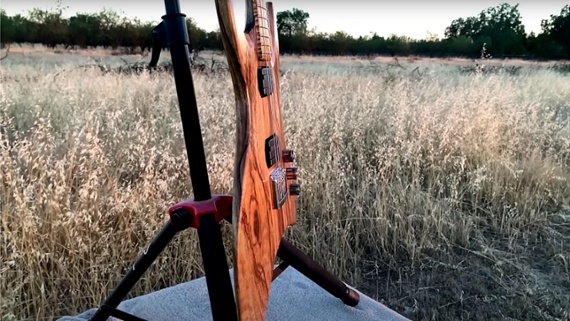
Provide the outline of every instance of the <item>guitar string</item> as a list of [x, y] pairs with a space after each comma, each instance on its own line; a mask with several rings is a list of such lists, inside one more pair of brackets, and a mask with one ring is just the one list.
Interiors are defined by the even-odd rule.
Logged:
[[[279, 72], [279, 66], [277, 66], [278, 55], [276, 46], [276, 35], [272, 33], [272, 29], [275, 30], [274, 25], [274, 16], [270, 16], [270, 12], [267, 8], [267, 4], [265, 0], [260, 0], [264, 2], [265, 14], [265, 27], [268, 38], [268, 42], [270, 46], [270, 54], [271, 78], [270, 76], [272, 90], [271, 99], [272, 103], [271, 108], [273, 119], [273, 123], [277, 128], [271, 129], [276, 133], [276, 137], [278, 137], [276, 156], [277, 156], [276, 162], [281, 168], [283, 177], [281, 178], [280, 182], [285, 184], [283, 192], [287, 195], [283, 196], [288, 199], [287, 174], [282, 154], [283, 150], [280, 146], [285, 144], [285, 140], [282, 134], [283, 132], [282, 116], [280, 110], [280, 95], [278, 95], [279, 89], [279, 85], [276, 74]], [[281, 215], [285, 209], [280, 207], [279, 211]], [[285, 224], [281, 220], [279, 224]], [[276, 132], [278, 128], [281, 132]]]
[[[281, 159], [280, 150], [280, 138], [275, 127], [279, 120], [275, 110], [277, 103], [278, 105], [277, 98], [275, 94], [276, 80], [274, 73], [274, 69], [275, 57], [273, 40], [274, 38], [269, 28], [269, 19], [268, 15], [267, 4], [265, 0], [251, 0], [254, 1], [257, 15], [256, 24], [257, 24], [258, 42], [259, 50], [263, 67], [267, 68], [270, 74], [266, 74], [267, 86], [271, 93], [266, 97], [269, 105], [270, 119], [270, 129], [277, 137], [277, 149], [275, 152], [277, 165]], [[267, 54], [266, 49], [269, 49], [269, 61], [265, 61], [264, 58]]]
[[[281, 144], [284, 142], [279, 132], [277, 132], [277, 128], [280, 121], [276, 108], [279, 108], [279, 102], [276, 91], [277, 83], [277, 79], [275, 76], [275, 71], [276, 55], [274, 42], [275, 38], [271, 31], [269, 12], [267, 8], [267, 4], [265, 0], [254, 0], [256, 5], [258, 31], [258, 43], [260, 52], [264, 67], [268, 67], [266, 77], [268, 89], [271, 93], [266, 97], [269, 105], [270, 121], [270, 130], [276, 136], [276, 141], [274, 145], [275, 149], [275, 165], [283, 171], [286, 170], [281, 162], [282, 158]], [[284, 177], [277, 177], [276, 188], [281, 187], [282, 182], [285, 181], [285, 194], [287, 189], [287, 185], [286, 172], [283, 172]], [[277, 210], [282, 213], [283, 209], [279, 207]], [[279, 198], [280, 201], [281, 194], [278, 192]], [[269, 58], [269, 61], [263, 59], [264, 58]], [[278, 188], [277, 191], [282, 192]]]

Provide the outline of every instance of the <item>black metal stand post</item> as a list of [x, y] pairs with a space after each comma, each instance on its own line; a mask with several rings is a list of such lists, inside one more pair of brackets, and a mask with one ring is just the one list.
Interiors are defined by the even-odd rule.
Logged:
[[[194, 86], [190, 67], [189, 40], [185, 16], [180, 9], [179, 0], [165, 0], [166, 15], [162, 16], [163, 22], [156, 31], [170, 49], [181, 118], [190, 170], [190, 174], [194, 195], [194, 201], [198, 202], [211, 200], [211, 193]], [[206, 275], [206, 279], [211, 305], [211, 309], [214, 320], [237, 320], [237, 311], [221, 234], [220, 226], [211, 213], [199, 217], [200, 223], [197, 227]], [[96, 313], [91, 320], [96, 321], [103, 321], [115, 311], [117, 306], [177, 232], [177, 228], [173, 227], [172, 222], [167, 223], [163, 230], [151, 244], [146, 254], [139, 258], [131, 270]], [[153, 60], [158, 60], [158, 54], [153, 53]], [[157, 48], [156, 44], [153, 49]]]
[[[166, 14], [163, 18], [165, 28], [166, 44], [170, 49], [176, 88], [177, 92], [189, 166], [195, 201], [199, 201], [211, 199], [211, 194], [201, 129], [193, 81], [191, 73], [189, 39], [185, 16], [180, 9], [179, 0], [165, 0]], [[205, 268], [207, 285], [210, 298], [212, 312], [215, 320], [222, 318], [226, 320], [237, 320], [237, 312], [226, 258], [221, 235], [220, 225], [210, 217], [205, 216], [202, 221], [198, 230], [201, 249]]]
[[[190, 227], [197, 228], [204, 265], [207, 285], [213, 319], [217, 321], [238, 321], [236, 305], [224, 248], [219, 222], [224, 219], [231, 222], [232, 195], [211, 195], [210, 186], [193, 81], [191, 73], [189, 41], [185, 15], [181, 13], [179, 0], [164, 0], [166, 11], [162, 21], [153, 31], [154, 42], [150, 67], [155, 67], [164, 44], [170, 48], [178, 99], [194, 197], [171, 207], [169, 211], [170, 219], [121, 281], [90, 320], [95, 321], [104, 321], [112, 315], [126, 321], [145, 321], [140, 318], [117, 309], [119, 304], [177, 233]], [[290, 264], [295, 268], [334, 296], [341, 299], [346, 305], [357, 306], [359, 299], [358, 294], [313, 261], [305, 254], [282, 239], [278, 254], [286, 263], [281, 265], [281, 271]]]

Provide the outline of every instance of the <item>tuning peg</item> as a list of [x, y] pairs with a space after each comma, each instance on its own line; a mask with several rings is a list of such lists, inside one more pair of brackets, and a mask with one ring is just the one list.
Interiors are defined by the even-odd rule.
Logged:
[[296, 183], [293, 183], [289, 185], [289, 189], [290, 195], [297, 196], [301, 195], [300, 194], [300, 184]]
[[290, 168], [286, 168], [286, 175], [288, 180], [293, 180], [297, 179], [297, 167], [288, 167]]
[[283, 161], [286, 162], [293, 162], [295, 158], [295, 156], [293, 150], [285, 149], [282, 153]]

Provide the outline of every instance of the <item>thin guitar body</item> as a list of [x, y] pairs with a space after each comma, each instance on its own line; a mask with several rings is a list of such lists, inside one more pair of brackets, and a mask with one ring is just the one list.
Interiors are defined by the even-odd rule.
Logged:
[[231, 0], [216, 0], [216, 7], [226, 56], [232, 78], [235, 96], [237, 125], [236, 150], [234, 169], [234, 199], [232, 213], [235, 240], [234, 271], [238, 313], [240, 320], [264, 320], [269, 295], [276, 255], [283, 234], [288, 227], [294, 224], [296, 219], [295, 196], [299, 194], [299, 185], [295, 183], [296, 177], [296, 168], [290, 166], [294, 159], [293, 152], [285, 149], [285, 138], [283, 134], [280, 104], [279, 75], [279, 51], [275, 21], [272, 3], [265, 4], [263, 0], [246, 0], [246, 27], [241, 32], [236, 28], [233, 9]]

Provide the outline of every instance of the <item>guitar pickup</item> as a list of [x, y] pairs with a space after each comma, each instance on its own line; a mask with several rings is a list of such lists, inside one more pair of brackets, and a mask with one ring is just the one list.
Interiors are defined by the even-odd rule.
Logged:
[[279, 144], [279, 139], [277, 135], [274, 134], [265, 140], [265, 154], [267, 167], [269, 168], [276, 164], [279, 160], [280, 155]]
[[273, 68], [271, 67], [263, 67], [258, 69], [258, 89], [260, 94], [262, 98], [271, 95], [273, 92]]

